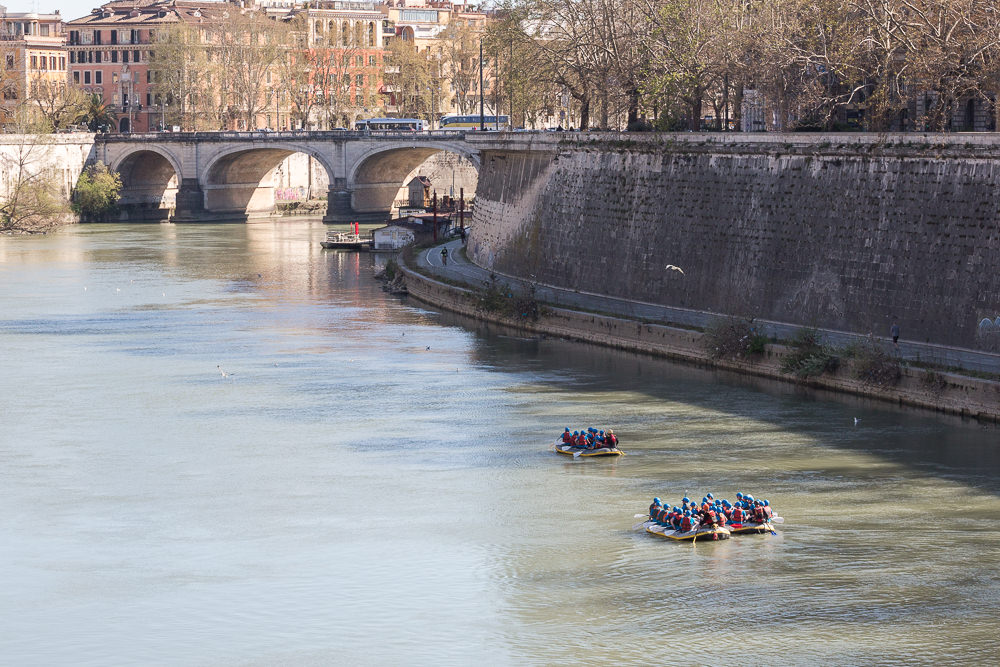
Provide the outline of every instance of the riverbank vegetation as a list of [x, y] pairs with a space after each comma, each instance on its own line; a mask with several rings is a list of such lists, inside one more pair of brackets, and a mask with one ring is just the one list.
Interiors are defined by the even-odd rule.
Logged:
[[763, 354], [766, 348], [767, 338], [761, 334], [754, 322], [754, 318], [729, 317], [714, 322], [704, 330], [703, 345], [711, 359], [747, 359]]
[[93, 165], [89, 166], [82, 172], [72, 193], [71, 209], [85, 221], [99, 221], [104, 220], [117, 211], [122, 183], [120, 175], [116, 172], [112, 171], [101, 161]]
[[35, 114], [29, 109], [21, 108], [13, 126], [16, 132], [6, 144], [7, 149], [0, 153], [0, 169], [6, 176], [6, 187], [0, 199], [0, 233], [39, 233], [68, 221], [70, 212], [69, 206], [59, 181], [57, 166], [49, 162], [48, 146], [53, 135], [45, 131], [46, 124], [37, 122]]

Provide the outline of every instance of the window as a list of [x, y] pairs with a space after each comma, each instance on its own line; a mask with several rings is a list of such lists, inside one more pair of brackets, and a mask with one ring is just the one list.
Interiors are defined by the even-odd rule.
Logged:
[[147, 107], [151, 106], [152, 102], [152, 98], [151, 94], [147, 92], [146, 95], [146, 105]]
[[93, 43], [93, 31], [80, 31], [80, 43], [84, 45], [88, 45]]
[[64, 56], [59, 58], [59, 69], [63, 71], [67, 70], [66, 69], [66, 59]]
[[118, 61], [118, 51], [111, 51], [111, 62], [113, 63], [117, 63]]
[[376, 56], [374, 55], [369, 55], [368, 60], [369, 67], [370, 66], [374, 66], [377, 64], [376, 61]]
[[42, 24], [40, 27], [40, 36], [49, 36], [50, 26], [47, 24]]
[[357, 74], [355, 80], [356, 86], [359, 88], [363, 87], [364, 83], [364, 75], [362, 74]]
[[38, 66], [37, 61], [37, 56], [32, 55], [30, 58], [30, 65], [31, 69], [37, 69]]
[[70, 51], [69, 54], [69, 62], [73, 65], [76, 61], [76, 52], [74, 51]]
[[127, 51], [122, 51], [122, 63], [128, 63], [129, 61], [129, 52]]
[[96, 53], [95, 51], [95, 63], [101, 63], [102, 61], [102, 53], [101, 51], [97, 51]]
[[146, 75], [146, 83], [148, 84], [152, 83], [152, 72], [149, 70], [147, 70]]
[[6, 69], [11, 70], [15, 68], [15, 59], [13, 55], [6, 55]]
[[358, 55], [356, 59], [355, 63], [357, 67], [363, 67], [364, 65], [364, 60], [363, 56]]
[[86, 71], [82, 74], [84, 74], [84, 78], [83, 82], [85, 85], [90, 84], [91, 84], [91, 73], [90, 71]]
[[79, 85], [80, 83], [80, 72], [75, 70], [72, 74], [73, 78], [73, 83]]
[[94, 72], [94, 83], [97, 84], [102, 84], [103, 82], [102, 71], [99, 70]]

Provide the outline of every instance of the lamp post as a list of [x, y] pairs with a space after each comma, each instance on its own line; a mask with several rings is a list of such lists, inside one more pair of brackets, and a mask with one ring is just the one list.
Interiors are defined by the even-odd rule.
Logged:
[[483, 45], [480, 39], [479, 68], [479, 74], [480, 112], [480, 130], [485, 132], [484, 101], [483, 76]]

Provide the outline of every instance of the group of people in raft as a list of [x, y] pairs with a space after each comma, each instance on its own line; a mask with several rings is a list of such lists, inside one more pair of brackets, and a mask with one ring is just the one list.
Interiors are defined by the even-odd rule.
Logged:
[[728, 524], [759, 523], [766, 523], [774, 516], [768, 500], [756, 499], [750, 494], [736, 493], [736, 502], [732, 503], [724, 499], [716, 499], [711, 492], [703, 498], [700, 504], [685, 497], [682, 501], [682, 505], [671, 507], [663, 504], [660, 498], [655, 498], [649, 508], [649, 517], [659, 525], [683, 532], [689, 532], [700, 527], [709, 527], [713, 525], [724, 527]]
[[562, 443], [572, 446], [590, 450], [604, 448], [618, 448], [618, 440], [612, 430], [608, 428], [607, 432], [590, 427], [583, 431], [573, 431], [572, 434], [567, 426], [562, 435]]

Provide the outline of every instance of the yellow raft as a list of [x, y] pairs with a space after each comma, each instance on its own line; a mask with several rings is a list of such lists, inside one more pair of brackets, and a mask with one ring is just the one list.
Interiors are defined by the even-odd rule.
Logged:
[[555, 443], [554, 450], [558, 453], [564, 455], [577, 457], [594, 457], [621, 456], [626, 453], [617, 448], [610, 448], [604, 447], [590, 450], [565, 444], [560, 440]]
[[643, 525], [647, 533], [663, 538], [679, 541], [713, 541], [725, 539], [729, 539], [730, 535], [729, 529], [720, 526], [700, 527], [696, 530], [684, 532], [662, 526], [655, 522], [651, 521], [647, 521]]

